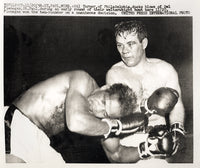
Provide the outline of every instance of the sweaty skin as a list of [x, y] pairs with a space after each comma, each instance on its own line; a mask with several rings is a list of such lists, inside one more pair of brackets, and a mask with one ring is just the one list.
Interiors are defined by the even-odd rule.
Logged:
[[45, 132], [48, 137], [50, 137], [66, 129], [66, 125], [70, 131], [80, 134], [91, 136], [102, 136], [109, 132], [109, 125], [100, 119], [110, 116], [117, 117], [122, 117], [120, 103], [117, 95], [113, 94], [113, 95], [108, 94], [105, 90], [111, 86], [106, 85], [100, 88], [99, 88], [94, 80], [90, 75], [83, 71], [72, 71], [60, 74], [41, 82], [35, 85], [19, 96], [13, 103], [21, 112], [38, 127]]
[[[147, 98], [157, 89], [161, 87], [170, 87], [178, 91], [178, 92], [181, 98], [181, 96], [180, 86], [179, 85], [177, 72], [175, 70], [171, 65], [166, 62], [159, 59], [153, 58], [146, 58], [146, 61], [144, 62], [145, 66], [137, 72], [135, 67], [128, 67], [122, 62], [120, 62], [116, 64], [108, 71], [106, 79], [107, 79], [107, 83], [110, 84], [117, 83], [120, 79], [120, 81], [124, 81], [129, 87], [131, 87], [138, 97], [138, 102], [140, 102], [143, 98]], [[174, 121], [179, 122], [183, 122], [185, 116], [181, 113], [184, 113], [184, 109], [183, 104], [181, 100], [181, 99], [180, 97], [176, 105], [176, 110], [177, 110], [181, 111], [175, 115], [171, 119], [172, 124]], [[173, 114], [175, 110], [174, 110], [169, 114], [173, 115]]]
[[[107, 132], [104, 130], [108, 129], [107, 124], [103, 123], [99, 120], [96, 119], [93, 115], [88, 112], [89, 108], [87, 98], [94, 90], [98, 88], [96, 83], [93, 78], [83, 71], [72, 71], [60, 74], [41, 82], [35, 85], [18, 97], [13, 103], [22, 113], [47, 134], [49, 137], [58, 133], [63, 130], [64, 130], [66, 122], [65, 121], [66, 119], [69, 129], [82, 133], [81, 130], [77, 130], [73, 123], [77, 122], [79, 117], [85, 117], [91, 121], [91, 123], [96, 122], [95, 126], [98, 126], [98, 124], [103, 124], [102, 130], [97, 130], [97, 136], [99, 131]], [[78, 123], [81, 128], [81, 124], [86, 124], [79, 121]], [[89, 132], [85, 134], [93, 134]], [[72, 120], [75, 122], [70, 122]]]
[[[120, 28], [120, 24], [118, 24], [120, 30], [116, 32], [116, 43], [118, 51], [121, 57], [121, 61], [112, 66], [110, 70], [106, 73], [106, 83], [111, 85], [112, 84], [121, 82], [128, 85], [137, 95], [138, 104], [140, 104], [141, 100], [147, 98], [157, 89], [161, 87], [169, 87], [175, 89], [179, 94], [179, 98], [177, 103], [172, 111], [171, 111], [169, 116], [170, 124], [177, 122], [184, 124], [184, 109], [181, 96], [181, 92], [178, 79], [178, 75], [176, 71], [173, 66], [166, 62], [162, 60], [154, 58], [147, 58], [145, 50], [148, 44], [148, 40], [142, 25], [138, 22], [137, 24], [130, 25], [134, 22], [127, 22], [122, 26], [125, 26]], [[118, 138], [109, 138], [101, 142], [107, 155], [111, 162], [136, 162], [141, 159], [138, 154], [137, 147], [135, 147], [131, 144], [127, 144], [130, 142], [135, 142], [138, 140], [131, 137], [125, 141]], [[149, 125], [153, 126], [158, 124], [166, 124], [165, 118], [154, 114], [149, 119]], [[143, 142], [142, 138], [139, 138], [140, 142]], [[139, 23], [141, 28], [137, 27]], [[141, 37], [137, 31], [141, 33]], [[126, 25], [129, 24], [129, 27]]]
[[[108, 71], [107, 76], [107, 83], [110, 84], [117, 83], [122, 80], [126, 84], [136, 93], [138, 100], [138, 105], [143, 98], [147, 98], [157, 89], [164, 86], [174, 88], [180, 93], [180, 87], [179, 87], [177, 74], [173, 67], [169, 64], [164, 61], [157, 59], [152, 58], [152, 59], [147, 58], [145, 65], [143, 70], [138, 71], [134, 71], [134, 68], [128, 67], [122, 62], [116, 64]], [[109, 138], [102, 141], [102, 143], [104, 150], [107, 155], [108, 159], [112, 162], [126, 162], [124, 163], [133, 162], [138, 162], [140, 159], [137, 146], [133, 146], [140, 140], [136, 139], [136, 135], [132, 136], [126, 138], [122, 139], [116, 137], [114, 138]], [[160, 124], [166, 124], [165, 120], [163, 117], [156, 115], [152, 115], [149, 119], [149, 125], [153, 126]], [[179, 102], [176, 105], [177, 108], [183, 110], [182, 102], [179, 98]], [[174, 120], [182, 121], [184, 115], [178, 115], [177, 118], [173, 117]], [[141, 140], [145, 140], [145, 133], [143, 136], [139, 137], [140, 134], [137, 135]]]
[[138, 101], [144, 98], [148, 98], [155, 90], [161, 87], [170, 87], [178, 91], [180, 96], [176, 105], [170, 113], [170, 124], [178, 122], [184, 125], [184, 107], [182, 101], [181, 92], [179, 84], [178, 75], [176, 71], [171, 64], [159, 59], [153, 58], [146, 58], [146, 48], [148, 44], [148, 39], [146, 38], [139, 40], [137, 32], [130, 32], [126, 31], [117, 35], [116, 36], [116, 42], [118, 51], [120, 54], [122, 61], [112, 66], [110, 70], [107, 72], [106, 79], [106, 83], [109, 84], [117, 83], [121, 81], [130, 86], [138, 95]]

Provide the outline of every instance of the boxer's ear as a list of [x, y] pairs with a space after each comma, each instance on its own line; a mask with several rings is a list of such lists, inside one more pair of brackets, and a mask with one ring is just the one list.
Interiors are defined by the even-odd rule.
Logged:
[[147, 49], [146, 48], [148, 44], [148, 39], [146, 38], [145, 37], [142, 41], [143, 49]]

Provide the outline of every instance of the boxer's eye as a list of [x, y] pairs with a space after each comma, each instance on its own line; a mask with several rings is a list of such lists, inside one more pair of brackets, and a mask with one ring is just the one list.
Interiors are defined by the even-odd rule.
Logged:
[[136, 42], [132, 41], [131, 41], [127, 43], [129, 47], [130, 47], [136, 44]]
[[120, 48], [122, 48], [122, 44], [117, 43], [117, 47]]

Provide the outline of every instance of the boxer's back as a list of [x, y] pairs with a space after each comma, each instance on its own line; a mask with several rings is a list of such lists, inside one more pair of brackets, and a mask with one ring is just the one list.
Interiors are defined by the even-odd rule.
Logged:
[[[80, 71], [72, 71], [70, 72], [66, 72], [55, 76], [39, 83], [35, 85], [22, 94], [15, 100], [13, 104], [26, 116], [49, 136], [55, 135], [56, 134], [63, 130], [65, 126], [65, 120], [64, 107], [66, 95], [69, 88], [69, 86], [71, 82], [71, 80], [75, 80], [80, 79], [80, 74], [82, 78], [86, 78], [86, 80], [90, 80], [91, 77], [85, 73], [77, 73]], [[79, 80], [79, 84], [81, 85], [81, 80]], [[84, 87], [88, 89], [88, 86]]]

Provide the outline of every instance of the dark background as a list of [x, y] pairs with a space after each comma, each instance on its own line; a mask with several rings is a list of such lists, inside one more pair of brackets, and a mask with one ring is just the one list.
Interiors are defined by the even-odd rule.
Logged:
[[[186, 117], [185, 128], [187, 132], [187, 148], [182, 152], [187, 152], [187, 157], [183, 158], [175, 157], [172, 162], [193, 162], [193, 97], [192, 46], [192, 17], [147, 17], [133, 18], [111, 17], [61, 17], [55, 16], [51, 17], [33, 16], [5, 16], [4, 19], [4, 104], [9, 105], [19, 94], [38, 82], [61, 72], [78, 69], [82, 69], [88, 72], [97, 82], [100, 86], [105, 84], [105, 75], [108, 69], [115, 63], [120, 61], [120, 57], [116, 49], [113, 28], [115, 24], [122, 20], [129, 20], [134, 19], [143, 21], [147, 25], [149, 43], [147, 49], [147, 57], [155, 57], [166, 60], [174, 66], [178, 73], [182, 92], [182, 97], [186, 112]], [[93, 162], [91, 158], [86, 161], [85, 162]]]

